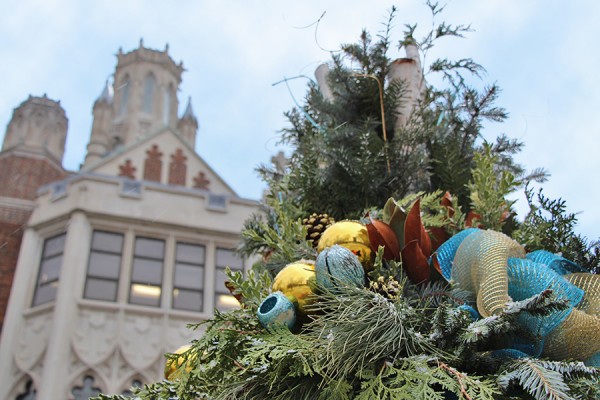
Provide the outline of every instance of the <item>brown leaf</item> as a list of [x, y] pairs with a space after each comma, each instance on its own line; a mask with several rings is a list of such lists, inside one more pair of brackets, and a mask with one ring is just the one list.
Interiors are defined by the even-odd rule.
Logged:
[[431, 248], [433, 252], [439, 248], [444, 242], [450, 238], [450, 234], [442, 227], [431, 227], [430, 230], [432, 238], [431, 242], [432, 246]]
[[473, 211], [472, 210], [467, 213], [467, 215], [465, 221], [465, 227], [471, 227], [482, 228], [482, 224], [478, 222], [476, 226], [473, 225], [473, 222], [475, 219], [480, 220], [481, 216]]
[[391, 259], [396, 260], [400, 260], [400, 251], [398, 241], [395, 233], [389, 225], [382, 221], [374, 219], [369, 214], [370, 222], [366, 226], [372, 251], [376, 252], [379, 246], [384, 246], [384, 259], [389, 260]]
[[418, 241], [410, 241], [402, 250], [402, 257], [403, 267], [408, 277], [413, 283], [417, 284], [428, 281], [430, 277], [430, 268], [427, 259], [421, 250], [417, 242]]
[[404, 231], [404, 235], [405, 245], [413, 241], [417, 241], [419, 244], [421, 240], [422, 228], [422, 224], [420, 212], [420, 199], [417, 199], [411, 208], [407, 215], [405, 223]]
[[240, 293], [236, 293], [236, 291], [237, 287], [230, 281], [225, 281], [224, 284], [234, 298], [236, 298], [241, 305], [244, 304], [244, 300], [242, 295]]
[[419, 245], [423, 253], [426, 257], [430, 256], [432, 251], [432, 247], [431, 240], [423, 224], [421, 224], [421, 237]]
[[455, 213], [455, 211], [452, 205], [452, 197], [450, 193], [447, 190], [441, 200], [441, 205], [447, 209], [447, 214], [449, 218], [453, 217]]

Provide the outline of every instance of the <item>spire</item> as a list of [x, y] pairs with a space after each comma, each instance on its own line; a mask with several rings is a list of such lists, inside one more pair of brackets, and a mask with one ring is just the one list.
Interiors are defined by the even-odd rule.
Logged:
[[191, 96], [189, 97], [188, 98], [188, 102], [185, 110], [181, 118], [182, 120], [187, 119], [191, 119], [195, 121], [197, 120], [192, 108], [191, 100]]
[[111, 103], [113, 99], [112, 91], [112, 87], [109, 84], [108, 80], [106, 80], [105, 86], [101, 94], [96, 101], [99, 102]]

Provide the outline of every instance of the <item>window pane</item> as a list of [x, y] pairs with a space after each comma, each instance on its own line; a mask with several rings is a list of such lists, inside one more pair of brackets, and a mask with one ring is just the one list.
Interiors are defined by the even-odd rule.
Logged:
[[106, 232], [94, 231], [93, 235], [92, 244], [92, 249], [104, 251], [114, 253], [121, 253], [122, 249], [123, 235], [121, 234], [110, 233]]
[[160, 285], [162, 281], [162, 268], [163, 262], [159, 261], [136, 258], [133, 263], [132, 281], [141, 283], [158, 284]]
[[222, 294], [216, 297], [216, 302], [215, 307], [220, 310], [222, 311], [235, 308], [238, 308], [240, 305], [236, 298], [230, 295], [226, 295]]
[[65, 242], [66, 234], [62, 234], [60, 235], [46, 240], [44, 246], [43, 259], [63, 252]]
[[219, 267], [224, 267], [228, 266], [232, 269], [243, 269], [243, 260], [236, 254], [235, 254], [233, 250], [225, 249], [217, 249], [216, 256], [216, 265]]
[[216, 272], [216, 277], [215, 292], [218, 293], [223, 293], [230, 294], [229, 290], [225, 287], [225, 282], [229, 280], [225, 273], [225, 271], [221, 269], [218, 269], [214, 272]]
[[200, 267], [192, 266], [184, 264], [176, 264], [175, 269], [174, 286], [180, 288], [199, 289], [203, 288], [204, 268]]
[[160, 300], [161, 290], [160, 286], [147, 285], [137, 284], [132, 284], [130, 291], [130, 303], [135, 304], [153, 306], [160, 306]]
[[40, 267], [40, 274], [38, 280], [39, 284], [47, 282], [56, 280], [59, 278], [62, 261], [63, 257], [61, 255], [49, 259], [43, 260]]
[[204, 254], [205, 250], [204, 246], [200, 245], [196, 245], [180, 243], [177, 243], [176, 250], [176, 260], [193, 264], [204, 264], [205, 255]]
[[102, 253], [92, 252], [90, 256], [88, 275], [91, 276], [109, 278], [118, 279], [119, 275], [121, 259], [121, 255], [117, 255]]
[[135, 255], [151, 258], [162, 259], [164, 252], [164, 242], [163, 240], [144, 238], [136, 238], [135, 249]]
[[173, 308], [194, 311], [202, 311], [202, 300], [203, 294], [199, 291], [194, 291], [178, 289], [175, 289], [173, 299]]
[[58, 283], [54, 282], [49, 284], [44, 284], [37, 287], [34, 298], [33, 303], [34, 306], [46, 303], [51, 301], [55, 299], [57, 291]]
[[85, 289], [84, 297], [90, 299], [102, 300], [111, 301], [115, 301], [117, 297], [117, 281], [88, 278]]

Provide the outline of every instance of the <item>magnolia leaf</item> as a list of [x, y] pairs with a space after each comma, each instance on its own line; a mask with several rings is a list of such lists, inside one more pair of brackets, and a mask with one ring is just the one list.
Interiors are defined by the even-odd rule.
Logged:
[[409, 243], [415, 241], [420, 244], [421, 240], [422, 230], [422, 224], [420, 212], [420, 199], [417, 199], [413, 205], [408, 213], [406, 218], [404, 230], [404, 234], [405, 246]]
[[394, 231], [389, 225], [382, 221], [374, 219], [369, 215], [370, 222], [366, 224], [366, 226], [372, 251], [376, 252], [380, 245], [384, 247], [384, 259], [389, 260], [400, 260], [400, 250], [397, 237]]
[[403, 248], [401, 253], [402, 255], [403, 267], [409, 279], [416, 284], [427, 282], [430, 277], [430, 269], [427, 258], [421, 250], [417, 241], [411, 241]]

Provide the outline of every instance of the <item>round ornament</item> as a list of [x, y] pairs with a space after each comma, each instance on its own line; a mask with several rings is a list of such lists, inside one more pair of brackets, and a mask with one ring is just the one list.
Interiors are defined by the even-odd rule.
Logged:
[[280, 291], [295, 305], [297, 313], [301, 315], [306, 315], [306, 307], [314, 302], [313, 289], [315, 278], [315, 266], [312, 261], [301, 260], [296, 262], [289, 264], [278, 273], [273, 281], [272, 290], [274, 292]]
[[[195, 354], [188, 357], [181, 356], [176, 359], [176, 361], [173, 359], [168, 359], [164, 369], [164, 375], [167, 380], [177, 379], [178, 375], [178, 369], [183, 363], [187, 363], [184, 370], [188, 373], [192, 370], [193, 362], [196, 358]], [[189, 350], [191, 346], [189, 345], [185, 345], [178, 348], [173, 354], [182, 354]]]
[[275, 325], [286, 325], [290, 330], [293, 328], [296, 321], [296, 312], [293, 303], [281, 292], [274, 292], [263, 300], [258, 309], [257, 314], [259, 321], [264, 328], [268, 329]]
[[329, 226], [322, 234], [318, 244], [317, 251], [320, 252], [327, 248], [336, 244], [344, 247], [348, 249], [357, 256], [362, 265], [365, 270], [371, 270], [373, 263], [373, 254], [370, 246], [370, 242], [367, 229], [363, 224], [358, 221], [344, 220], [335, 223]]
[[364, 286], [365, 275], [363, 267], [357, 256], [348, 249], [339, 245], [334, 245], [323, 250], [317, 257], [315, 270], [317, 284], [322, 287], [332, 290], [341, 285], [355, 286], [360, 287]]

